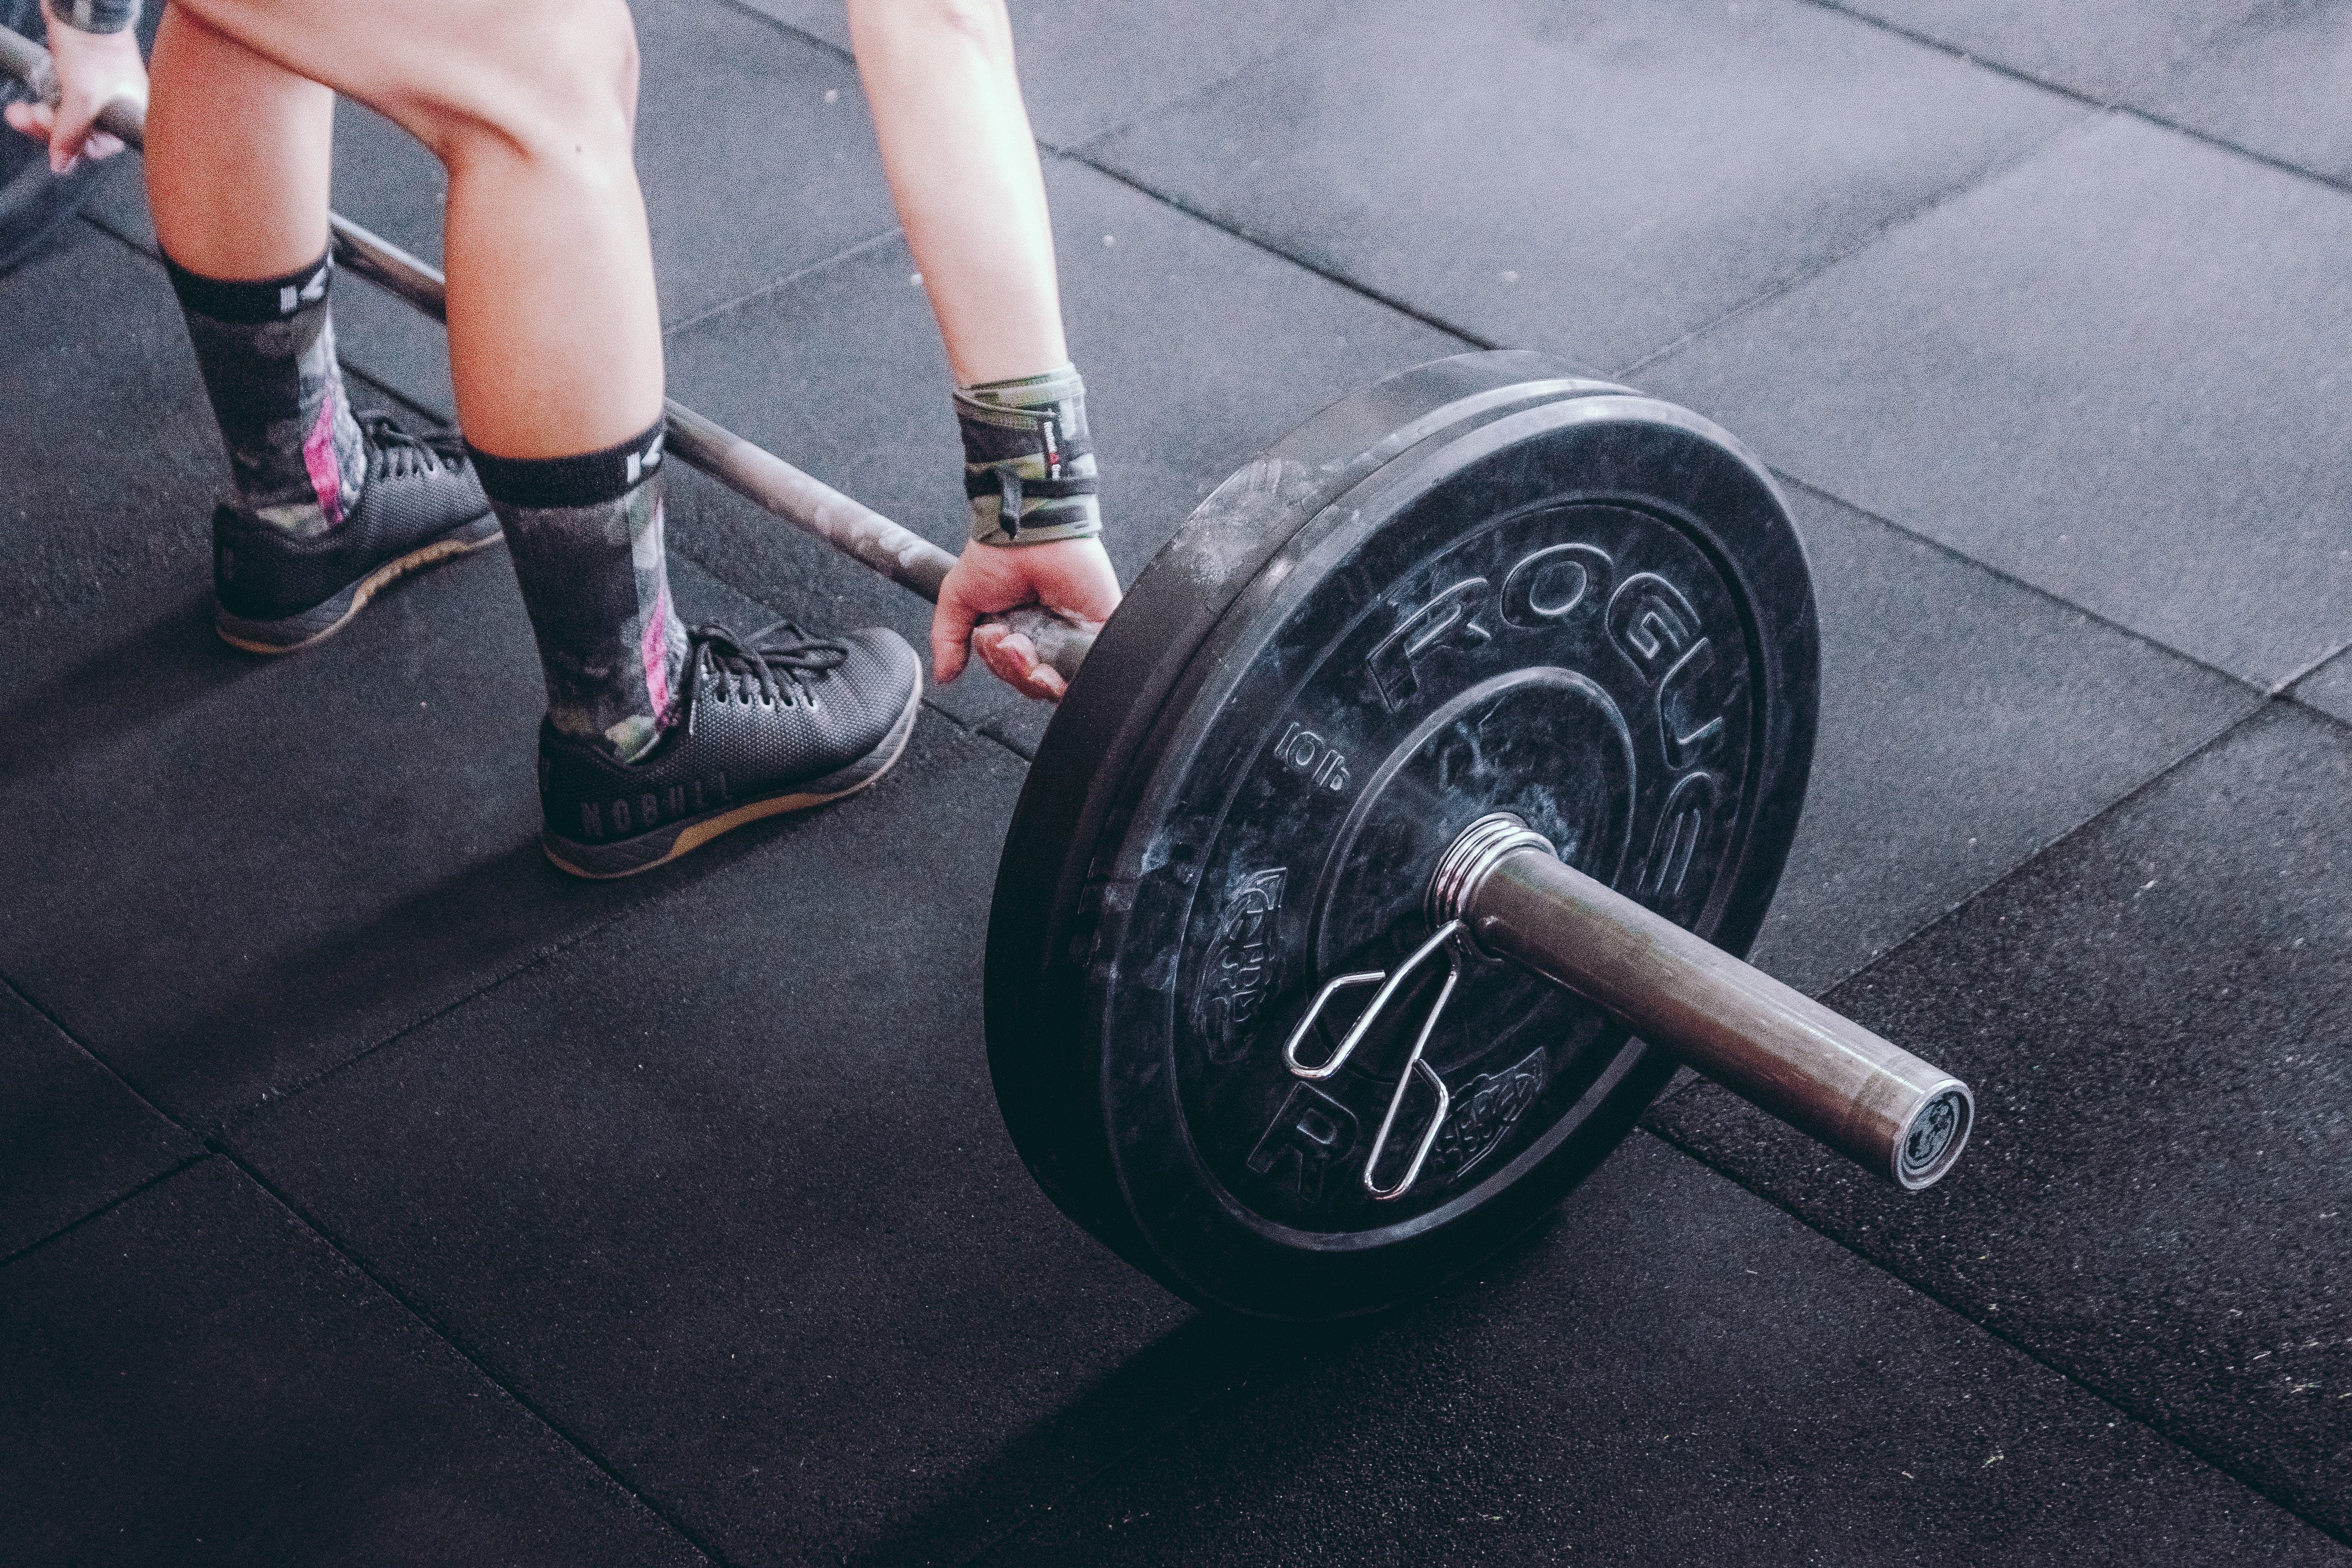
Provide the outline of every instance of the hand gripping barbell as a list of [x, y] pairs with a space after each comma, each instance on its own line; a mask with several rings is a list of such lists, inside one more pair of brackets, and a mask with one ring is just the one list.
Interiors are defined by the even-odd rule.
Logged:
[[[1034, 606], [1008, 616], [1071, 681], [1026, 777], [1000, 868], [988, 938], [986, 1017], [992, 1077], [1015, 1146], [1056, 1204], [1119, 1254], [1195, 1302], [1258, 1316], [1311, 1321], [1370, 1310], [1428, 1291], [1523, 1232], [1622, 1140], [1680, 1062], [1908, 1190], [1929, 1186], [1958, 1160], [1974, 1114], [1965, 1085], [1741, 962], [1777, 884], [1802, 804], [1816, 719], [1817, 623], [1803, 551], [1770, 476], [1727, 435], [1694, 414], [1520, 352], [1442, 359], [1391, 376], [1329, 406], [1219, 486], [1144, 571], [1097, 638]], [[940, 549], [674, 402], [667, 405], [671, 450], [762, 508], [931, 599], [953, 561]], [[443, 280], [433, 268], [338, 216], [331, 221], [338, 260], [437, 317]], [[37, 46], [0, 29], [0, 67], [33, 79], [47, 64]], [[101, 122], [135, 145], [141, 125], [118, 105]]]

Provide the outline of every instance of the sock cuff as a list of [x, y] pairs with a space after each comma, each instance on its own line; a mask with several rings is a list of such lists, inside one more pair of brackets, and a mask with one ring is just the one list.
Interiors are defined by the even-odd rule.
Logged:
[[163, 258], [173, 289], [184, 310], [226, 323], [258, 324], [282, 321], [327, 300], [333, 269], [331, 251], [309, 266], [282, 277], [258, 280], [217, 280], [187, 270], [166, 256]]
[[657, 472], [663, 461], [666, 426], [660, 421], [629, 441], [593, 453], [549, 458], [507, 458], [486, 453], [467, 443], [467, 449], [484, 490], [492, 501], [514, 507], [542, 509], [591, 507], [617, 500]]

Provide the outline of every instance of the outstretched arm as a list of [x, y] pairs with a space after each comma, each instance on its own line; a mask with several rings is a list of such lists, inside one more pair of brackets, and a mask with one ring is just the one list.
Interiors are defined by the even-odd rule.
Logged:
[[1065, 344], [1051, 229], [1037, 154], [1019, 89], [1003, 0], [847, 0], [852, 39], [896, 204], [945, 342], [966, 437], [968, 492], [974, 492], [975, 536], [942, 590], [931, 636], [937, 677], [946, 682], [962, 670], [968, 641], [1000, 677], [1033, 696], [1059, 697], [1062, 680], [1022, 638], [992, 626], [971, 636], [976, 616], [1034, 601], [1092, 624], [1105, 620], [1119, 600], [1116, 577], [1097, 537], [1083, 395]]

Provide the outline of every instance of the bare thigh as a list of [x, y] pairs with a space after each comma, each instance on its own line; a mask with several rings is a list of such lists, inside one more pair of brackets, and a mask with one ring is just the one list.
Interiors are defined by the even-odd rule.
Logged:
[[[457, 407], [468, 438], [484, 450], [512, 458], [555, 457], [601, 449], [637, 437], [661, 416], [662, 352], [648, 237], [632, 154], [637, 57], [629, 13], [619, 0], [172, 0], [200, 24], [258, 57], [373, 108], [419, 138], [449, 172], [443, 262], [449, 280], [447, 321]], [[173, 83], [184, 98], [208, 84]]]
[[171, 4], [268, 60], [378, 110], [449, 162], [473, 135], [506, 141], [525, 155], [552, 151], [549, 140], [600, 133], [627, 145], [635, 100], [636, 58], [629, 15], [620, 0], [173, 0]]

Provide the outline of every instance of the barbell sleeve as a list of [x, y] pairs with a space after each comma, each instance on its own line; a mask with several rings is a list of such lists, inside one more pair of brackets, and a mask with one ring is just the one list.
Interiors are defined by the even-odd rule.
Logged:
[[[934, 603], [956, 557], [776, 456], [675, 401], [664, 399], [668, 449], [756, 506]], [[435, 320], [446, 321], [446, 278], [440, 270], [355, 222], [330, 212], [331, 245], [337, 264], [369, 279]], [[1039, 658], [1073, 679], [1093, 643], [1095, 630], [1034, 604], [982, 618], [1003, 623], [1030, 640]], [[0, 26], [0, 69], [47, 97], [55, 89], [48, 54], [39, 44]], [[100, 111], [98, 124], [135, 148], [143, 145], [143, 110], [133, 102], [116, 100]]]
[[1474, 823], [1447, 852], [1431, 885], [1431, 919], [1462, 921], [1477, 948], [1526, 968], [1590, 1000], [1638, 1035], [1759, 1108], [1909, 1191], [1938, 1181], [1956, 1163], [1971, 1128], [1974, 1103], [1967, 1085], [1561, 861], [1549, 843], [1509, 814], [1497, 813]]

